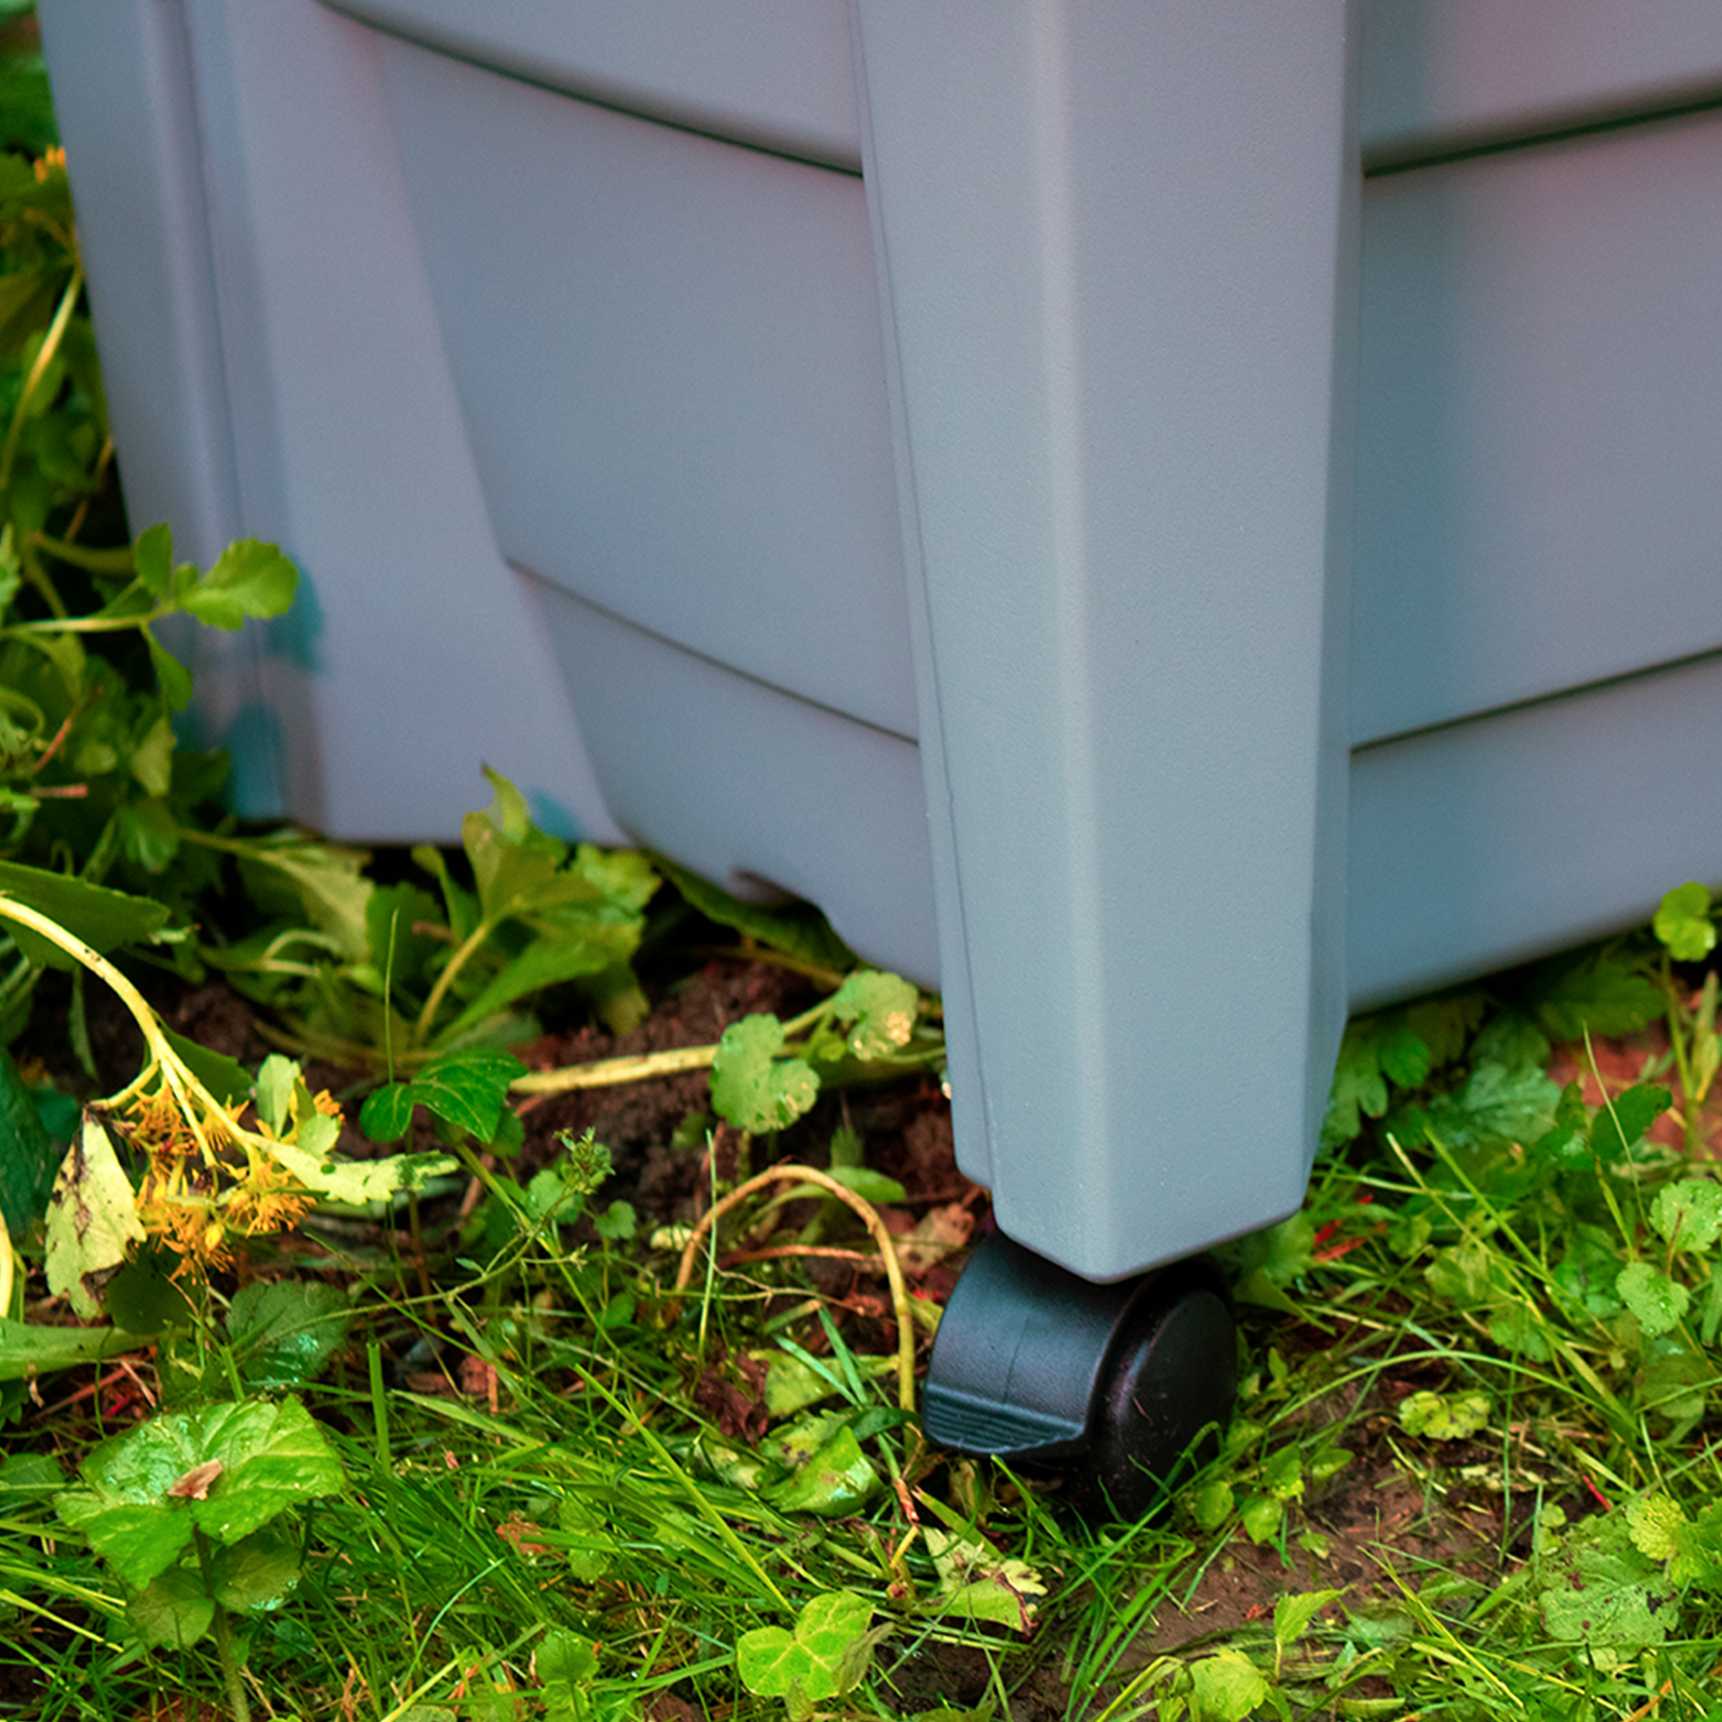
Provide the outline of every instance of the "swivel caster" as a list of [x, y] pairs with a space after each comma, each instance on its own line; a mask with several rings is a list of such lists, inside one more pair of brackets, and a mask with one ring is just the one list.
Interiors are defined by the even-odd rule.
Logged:
[[1222, 1429], [1235, 1395], [1235, 1329], [1229, 1302], [1214, 1270], [1200, 1261], [1184, 1262], [1135, 1279], [1108, 1285], [1093, 1285], [996, 1234], [979, 1245], [953, 1291], [936, 1336], [924, 1396], [924, 1427], [933, 1442], [964, 1453], [999, 1456], [1028, 1471], [1054, 1469], [1072, 1473], [1085, 1494], [1129, 1518], [1141, 1517], [1163, 1502], [1171, 1485], [1201, 1462], [1201, 1448]]

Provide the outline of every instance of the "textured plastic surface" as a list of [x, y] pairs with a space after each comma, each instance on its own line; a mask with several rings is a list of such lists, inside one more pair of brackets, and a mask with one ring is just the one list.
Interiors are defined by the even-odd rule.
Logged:
[[[596, 108], [374, 31], [310, 0], [49, 0], [44, 9], [133, 515], [174, 515], [185, 537], [278, 536], [308, 569], [308, 607], [224, 676], [213, 717], [261, 772], [282, 737], [273, 804], [349, 837], [448, 835], [483, 756], [598, 835], [625, 828], [743, 891], [783, 887], [817, 898], [862, 951], [944, 988], [961, 1152], [1018, 1239], [1093, 1277], [1122, 1274], [1278, 1216], [1298, 1201], [1342, 1010], [1453, 979], [1642, 917], [1669, 880], [1717, 873], [1718, 837], [1685, 762], [1722, 744], [1722, 660], [1655, 669], [1694, 644], [1722, 519], [1699, 458], [1722, 438], [1714, 118], [1697, 116], [1371, 180], [1364, 195], [1360, 543], [1355, 610], [1344, 584], [1356, 105], [1341, 0], [1258, 8], [855, 0], [838, 52], [870, 125], [867, 181]], [[730, 41], [665, 47], [664, 76], [710, 114], [640, 96], [653, 113], [724, 131], [759, 100], [811, 105], [770, 148], [835, 160], [816, 136], [837, 60], [800, 30], [821, 10], [734, 3]], [[555, 84], [607, 42], [606, 102], [630, 101], [628, 61], [683, 13], [674, 5], [471, 8], [393, 0], [393, 26]], [[1624, 54], [1621, 89], [1661, 106], [1674, 79]], [[1702, 40], [1654, 37], [1699, 81], [1711, 75]], [[1259, 1124], [1215, 1141], [1215, 1095]]]
[[[569, 5], [566, 0], [521, 0], [483, 9], [466, 0], [328, 0], [355, 16], [470, 59], [593, 99], [711, 133], [859, 170], [861, 125], [852, 91], [846, 0], [631, 0], [626, 6]], [[1722, 8], [1707, 0], [1366, 0], [1360, 127], [1365, 161], [1383, 165], [1691, 103], [1722, 94]]]

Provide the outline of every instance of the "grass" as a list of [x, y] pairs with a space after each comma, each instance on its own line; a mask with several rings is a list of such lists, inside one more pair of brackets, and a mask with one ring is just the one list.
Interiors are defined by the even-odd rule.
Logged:
[[[454, 1240], [455, 1196], [427, 1201], [419, 1232], [315, 1219], [248, 1264], [247, 1277], [326, 1281], [351, 1293], [327, 1371], [299, 1386], [345, 1463], [349, 1488], [304, 1514], [304, 1575], [285, 1599], [241, 1624], [254, 1715], [350, 1717], [779, 1716], [784, 1704], [741, 1683], [736, 1644], [835, 1590], [865, 1598], [877, 1637], [867, 1678], [823, 1712], [893, 1718], [941, 1710], [1031, 1718], [1212, 1716], [1695, 1719], [1711, 1715], [1722, 1646], [1722, 1529], [1708, 1399], [1718, 1380], [1713, 1255], [1722, 1225], [1699, 1118], [1697, 1158], [1646, 1084], [1611, 1084], [1599, 1110], [1520, 1070], [1518, 1130], [1495, 1129], [1504, 1079], [1478, 1080], [1499, 1008], [1469, 1031], [1469, 1048], [1321, 1158], [1304, 1213], [1226, 1258], [1243, 1300], [1244, 1391], [1221, 1453], [1159, 1515], [1134, 1525], [1085, 1522], [1050, 1484], [932, 1451], [898, 1414], [879, 1297], [859, 1316], [794, 1259], [699, 1275], [675, 1325], [660, 1322], [683, 1233], [601, 1236], [485, 1194]], [[53, 1518], [54, 1478], [18, 1456], [48, 1454], [69, 1474], [96, 1437], [167, 1401], [242, 1384], [255, 1363], [210, 1291], [193, 1342], [40, 1385], [0, 1472], [0, 1712], [46, 1719], [221, 1714], [222, 1677], [211, 1646], [146, 1653], [128, 1639], [122, 1590]], [[763, 1379], [751, 1352], [822, 1401], [772, 1420], [774, 1434], [816, 1417], [858, 1433], [869, 1485], [863, 1497], [790, 1495], [750, 1474]], [[1597, 1044], [1586, 1062], [1661, 1079], [1673, 1054], [1653, 1030]], [[939, 1531], [977, 1539], [964, 1575], [934, 1561]], [[555, 1673], [570, 1639], [596, 1650], [577, 1684]], [[858, 1227], [832, 1234], [859, 1255], [870, 1247]], [[1663, 1302], [1634, 1307], [1641, 1278]]]

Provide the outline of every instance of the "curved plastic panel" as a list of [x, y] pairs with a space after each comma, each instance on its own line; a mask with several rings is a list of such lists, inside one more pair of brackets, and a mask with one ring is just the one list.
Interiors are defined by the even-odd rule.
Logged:
[[797, 156], [858, 169], [859, 155], [845, 0], [536, 0], [511, 0], [485, 7], [470, 0], [326, 0], [345, 12], [426, 45], [620, 108]]
[[689, 654], [585, 604], [546, 582], [533, 582], [552, 644], [583, 715], [583, 729], [610, 807], [630, 834], [746, 897], [769, 885], [822, 904], [838, 932], [862, 955], [932, 986], [938, 979], [932, 897], [917, 749], [905, 741], [801, 701]]
[[[862, 148], [852, 86], [845, 0], [627, 0], [626, 4], [571, 4], [569, 0], [516, 0], [486, 9], [465, 0], [324, 0], [362, 19], [451, 53], [642, 114], [858, 171]], [[1722, 96], [1722, 5], [1712, 0], [1366, 0], [1362, 80], [1362, 147], [1365, 164], [1383, 166]]]
[[1690, 656], [1722, 643], [1722, 614], [1713, 603], [1722, 537], [1722, 113], [1701, 115], [1373, 181], [1366, 185], [1352, 716], [1353, 741], [1369, 741]]
[[1722, 6], [1715, 0], [1458, 0], [1373, 0], [1365, 9], [1362, 116], [1365, 161], [1377, 166], [1675, 107], [1722, 95]]
[[405, 44], [371, 37], [380, 44], [425, 263], [496, 534], [509, 558], [626, 619], [778, 686], [905, 736], [916, 730], [877, 304], [863, 190], [853, 178], [574, 101]]

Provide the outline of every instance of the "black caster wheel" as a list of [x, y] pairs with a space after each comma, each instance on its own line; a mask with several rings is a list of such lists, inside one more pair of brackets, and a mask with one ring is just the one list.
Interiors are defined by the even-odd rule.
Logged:
[[1069, 1474], [1092, 1505], [1134, 1519], [1151, 1512], [1213, 1447], [1236, 1393], [1236, 1329], [1222, 1283], [1210, 1265], [1196, 1259], [1110, 1286], [1092, 1284], [996, 1234], [979, 1245], [956, 1285], [936, 1335], [924, 1396], [924, 1428], [933, 1442], [964, 1453], [998, 1456], [1029, 1472], [1055, 1470]]

